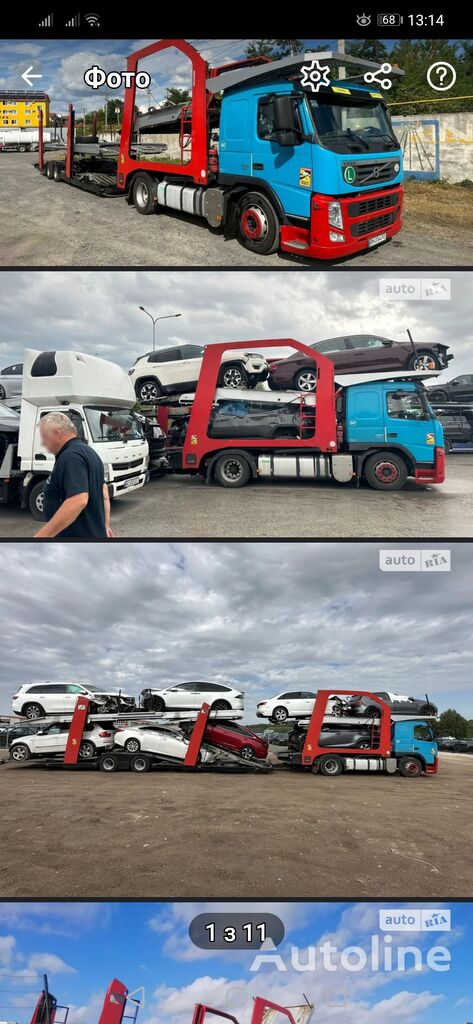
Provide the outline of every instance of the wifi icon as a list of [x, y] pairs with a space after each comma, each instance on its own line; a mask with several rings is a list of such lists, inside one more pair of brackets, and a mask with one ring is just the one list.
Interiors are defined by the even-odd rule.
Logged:
[[84, 17], [85, 22], [91, 27], [94, 28], [100, 27], [100, 17], [96, 14], [92, 13], [90, 14], [86, 14]]

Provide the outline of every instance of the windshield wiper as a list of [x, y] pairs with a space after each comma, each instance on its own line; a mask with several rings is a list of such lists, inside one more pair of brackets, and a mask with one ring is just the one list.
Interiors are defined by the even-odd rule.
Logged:
[[331, 139], [341, 139], [345, 141], [351, 140], [359, 142], [363, 147], [364, 149], [369, 150], [369, 146], [363, 138], [351, 130], [352, 129], [347, 128], [348, 129], [325, 133], [322, 137], [322, 140]]

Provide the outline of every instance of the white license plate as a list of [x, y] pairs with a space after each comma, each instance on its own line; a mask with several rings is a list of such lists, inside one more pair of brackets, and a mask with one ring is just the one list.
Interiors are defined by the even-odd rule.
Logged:
[[386, 232], [380, 234], [375, 236], [368, 241], [368, 247], [372, 247], [386, 240], [387, 236]]
[[127, 489], [135, 486], [136, 481], [133, 479], [128, 479], [123, 482], [123, 485], [125, 489]]

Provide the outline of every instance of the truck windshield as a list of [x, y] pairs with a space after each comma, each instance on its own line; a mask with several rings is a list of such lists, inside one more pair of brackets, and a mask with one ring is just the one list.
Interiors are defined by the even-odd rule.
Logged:
[[338, 97], [334, 94], [326, 95], [320, 93], [316, 95], [308, 95], [308, 103], [319, 141], [325, 147], [339, 153], [388, 152], [399, 148], [399, 144], [393, 132], [388, 115], [383, 104], [378, 100], [364, 100], [356, 101], [353, 97]]
[[88, 407], [84, 409], [93, 442], [126, 442], [132, 440], [139, 440], [143, 438], [143, 430], [137, 419], [129, 409], [120, 409], [99, 406], [101, 407]]

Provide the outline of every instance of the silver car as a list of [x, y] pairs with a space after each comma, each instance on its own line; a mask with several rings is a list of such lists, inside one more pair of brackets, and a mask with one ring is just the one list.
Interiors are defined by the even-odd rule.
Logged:
[[18, 363], [6, 367], [0, 371], [0, 400], [7, 399], [21, 395], [22, 391], [22, 385], [23, 363]]

